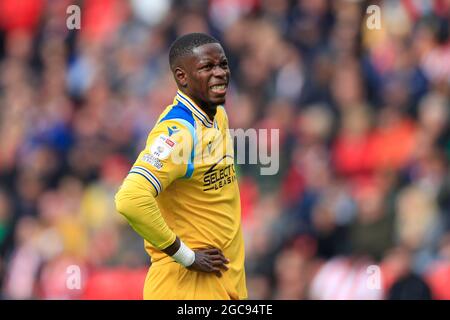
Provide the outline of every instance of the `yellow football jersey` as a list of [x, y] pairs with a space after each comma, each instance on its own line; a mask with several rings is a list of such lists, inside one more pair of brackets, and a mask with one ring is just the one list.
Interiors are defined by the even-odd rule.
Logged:
[[[155, 197], [162, 216], [171, 230], [191, 249], [205, 248], [210, 246], [219, 248], [230, 261], [229, 270], [223, 273], [223, 279], [234, 293], [235, 297], [240, 299], [247, 298], [244, 265], [244, 245], [241, 227], [241, 217], [240, 198], [234, 163], [233, 142], [228, 130], [228, 121], [224, 106], [219, 106], [213, 121], [184, 92], [178, 91], [173, 103], [166, 108], [149, 134], [146, 144], [130, 171], [129, 175], [137, 174], [145, 178]], [[152, 259], [152, 268], [167, 263], [173, 263], [173, 259], [152, 246], [149, 242], [145, 241], [145, 247]]]

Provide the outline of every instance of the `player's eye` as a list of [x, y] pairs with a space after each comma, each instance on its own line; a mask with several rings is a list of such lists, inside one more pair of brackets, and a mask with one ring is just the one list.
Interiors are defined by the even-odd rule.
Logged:
[[223, 68], [227, 68], [228, 66], [228, 61], [225, 60], [221, 62], [221, 65]]
[[200, 67], [201, 70], [211, 70], [213, 66], [211, 63], [207, 63], [209, 64], [206, 64]]

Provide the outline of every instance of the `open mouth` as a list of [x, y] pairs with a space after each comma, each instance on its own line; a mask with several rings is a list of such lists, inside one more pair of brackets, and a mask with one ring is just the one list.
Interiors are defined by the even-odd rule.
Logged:
[[210, 86], [210, 90], [214, 93], [219, 94], [224, 94], [226, 93], [227, 85], [225, 84], [220, 84], [216, 85]]

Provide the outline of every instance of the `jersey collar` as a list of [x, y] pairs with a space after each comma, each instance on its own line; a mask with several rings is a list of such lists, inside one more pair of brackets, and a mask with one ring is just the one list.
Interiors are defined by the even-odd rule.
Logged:
[[206, 113], [190, 98], [184, 93], [180, 90], [177, 91], [176, 99], [190, 110], [203, 124], [204, 125], [209, 128], [212, 128], [214, 125], [213, 121], [211, 121]]

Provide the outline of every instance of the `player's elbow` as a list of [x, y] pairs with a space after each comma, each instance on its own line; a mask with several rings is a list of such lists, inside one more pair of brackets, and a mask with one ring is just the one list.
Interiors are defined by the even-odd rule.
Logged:
[[116, 194], [115, 197], [115, 207], [117, 212], [129, 220], [131, 218], [130, 201], [130, 200], [125, 191], [122, 187]]

